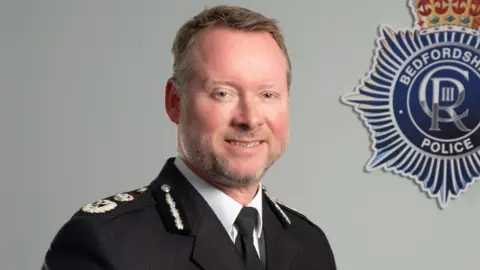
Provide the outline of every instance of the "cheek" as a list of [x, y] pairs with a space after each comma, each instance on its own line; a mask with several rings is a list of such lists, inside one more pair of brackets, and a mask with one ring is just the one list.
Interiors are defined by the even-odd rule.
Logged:
[[191, 104], [188, 111], [189, 125], [194, 126], [200, 136], [204, 136], [211, 137], [221, 132], [227, 121], [226, 112], [211, 102], [206, 102], [199, 99], [195, 104]]
[[270, 126], [272, 133], [273, 136], [278, 140], [282, 142], [288, 140], [290, 127], [289, 119], [289, 115], [288, 111], [281, 111], [274, 115], [276, 116], [272, 118], [270, 122]]

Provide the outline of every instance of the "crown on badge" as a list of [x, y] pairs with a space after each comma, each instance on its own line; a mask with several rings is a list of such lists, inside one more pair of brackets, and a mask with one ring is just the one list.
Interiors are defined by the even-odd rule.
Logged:
[[480, 29], [480, 0], [411, 0], [411, 7], [412, 7], [417, 20], [418, 27], [424, 32], [435, 32], [445, 30], [466, 32], [478, 34]]

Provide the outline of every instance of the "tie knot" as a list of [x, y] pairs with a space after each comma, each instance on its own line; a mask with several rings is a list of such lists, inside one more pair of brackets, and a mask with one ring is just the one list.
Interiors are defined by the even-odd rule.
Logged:
[[252, 237], [253, 235], [254, 228], [257, 222], [258, 215], [258, 211], [255, 208], [251, 207], [243, 207], [236, 219], [235, 223], [237, 226], [239, 232], [242, 236], [247, 237]]

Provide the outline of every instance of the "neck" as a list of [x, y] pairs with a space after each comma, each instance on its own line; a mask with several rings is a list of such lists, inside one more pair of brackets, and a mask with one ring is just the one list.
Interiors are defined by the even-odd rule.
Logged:
[[243, 187], [234, 187], [236, 188], [228, 187], [224, 187], [220, 186], [217, 184], [210, 182], [213, 185], [224, 192], [227, 195], [232, 198], [239, 203], [244, 206], [247, 206], [253, 199], [259, 191], [259, 183], [253, 183], [247, 186]]

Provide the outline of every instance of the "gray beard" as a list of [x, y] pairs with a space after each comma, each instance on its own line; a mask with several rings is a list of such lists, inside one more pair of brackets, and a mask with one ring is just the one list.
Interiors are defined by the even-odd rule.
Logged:
[[181, 139], [181, 146], [186, 158], [202, 176], [207, 178], [206, 181], [212, 182], [212, 184], [227, 188], [243, 188], [259, 182], [263, 177], [267, 171], [278, 159], [280, 155], [274, 157], [269, 155], [268, 163], [254, 175], [244, 176], [239, 175], [229, 170], [228, 160], [222, 158], [211, 151], [201, 151], [206, 148], [200, 145], [189, 137], [187, 134], [186, 137]]

